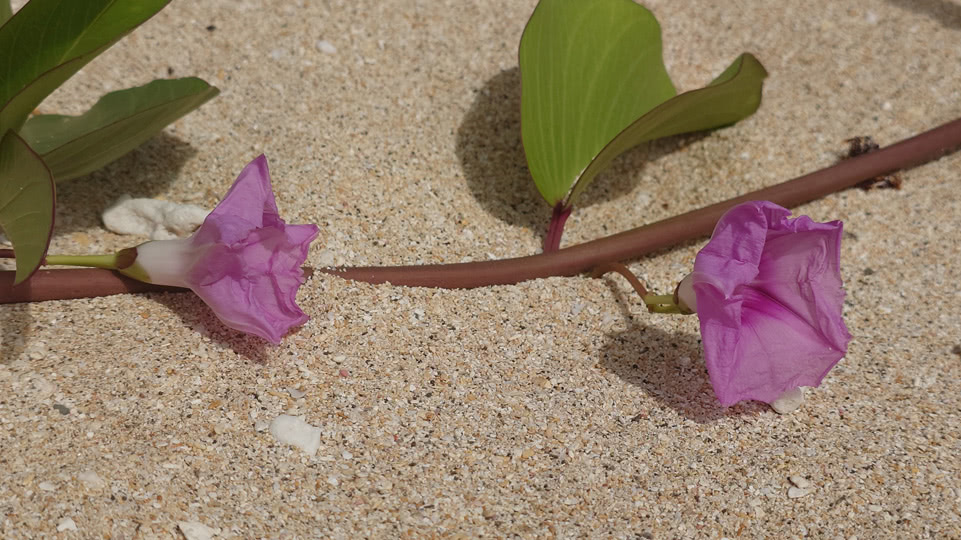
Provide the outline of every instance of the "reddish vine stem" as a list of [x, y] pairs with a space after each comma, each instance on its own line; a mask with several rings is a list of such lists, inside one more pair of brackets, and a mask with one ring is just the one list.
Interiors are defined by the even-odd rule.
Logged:
[[15, 271], [0, 271], [0, 303], [11, 303], [82, 298], [128, 293], [155, 292], [166, 291], [170, 292], [185, 291], [190, 289], [160, 286], [135, 280], [109, 270], [93, 268], [64, 270], [39, 270], [23, 283], [13, 286]]
[[556, 276], [572, 276], [588, 271], [605, 262], [635, 259], [656, 250], [708, 235], [724, 212], [735, 205], [752, 200], [768, 200], [786, 207], [792, 207], [853, 186], [862, 181], [935, 159], [961, 144], [961, 118], [880, 150], [842, 161], [835, 165], [785, 182], [677, 216], [627, 231], [553, 252], [511, 259], [441, 265], [374, 267], [325, 268], [320, 271], [347, 279], [377, 284], [388, 282], [395, 285], [453, 288], [466, 288], [517, 283], [528, 280]]
[[621, 275], [626, 279], [641, 298], [642, 300], [649, 294], [645, 287], [635, 275], [624, 265], [618, 262], [605, 262], [594, 268], [591, 272], [591, 278], [599, 278], [608, 273], [613, 271]]
[[[556, 276], [572, 276], [594, 269], [603, 263], [635, 259], [656, 250], [708, 235], [721, 215], [734, 205], [751, 200], [768, 200], [787, 207], [792, 207], [853, 186], [865, 180], [932, 160], [961, 145], [961, 118], [880, 150], [842, 161], [834, 166], [779, 184], [648, 225], [549, 253], [509, 259], [443, 265], [323, 268], [318, 271], [348, 279], [376, 284], [389, 282], [395, 285], [449, 288], [471, 288], [494, 285], [512, 284], [528, 280]], [[83, 269], [79, 270], [46, 270], [35, 275], [26, 283], [13, 287], [13, 271], [0, 272], [0, 303], [98, 296], [122, 293], [163, 290], [156, 286], [138, 283], [134, 285], [106, 270]]]

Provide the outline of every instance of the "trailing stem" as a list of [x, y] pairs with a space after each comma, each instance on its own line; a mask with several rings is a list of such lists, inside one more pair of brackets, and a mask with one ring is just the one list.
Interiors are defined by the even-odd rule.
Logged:
[[[651, 252], [710, 234], [718, 219], [731, 207], [749, 200], [768, 200], [786, 207], [792, 207], [853, 186], [862, 181], [938, 158], [961, 144], [961, 118], [880, 150], [845, 160], [831, 167], [735, 198], [641, 227], [592, 241], [547, 253], [510, 259], [441, 265], [383, 267], [347, 267], [318, 269], [322, 272], [347, 279], [372, 283], [390, 283], [397, 285], [449, 288], [469, 288], [516, 283], [532, 279], [556, 276], [569, 276], [587, 272], [607, 262], [635, 259]], [[131, 291], [128, 281], [107, 270], [84, 269], [80, 270], [46, 270], [13, 288], [13, 271], [0, 272], [0, 303], [108, 295]], [[138, 284], [137, 290], [161, 290], [154, 285]]]

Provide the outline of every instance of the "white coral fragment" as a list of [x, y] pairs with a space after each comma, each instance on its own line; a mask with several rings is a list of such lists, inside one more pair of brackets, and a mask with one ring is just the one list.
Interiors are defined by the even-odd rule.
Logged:
[[102, 217], [105, 226], [110, 231], [119, 234], [148, 236], [153, 240], [166, 240], [189, 235], [202, 224], [208, 213], [206, 209], [190, 204], [183, 204], [155, 199], [139, 198], [134, 199], [125, 194], [103, 212]]

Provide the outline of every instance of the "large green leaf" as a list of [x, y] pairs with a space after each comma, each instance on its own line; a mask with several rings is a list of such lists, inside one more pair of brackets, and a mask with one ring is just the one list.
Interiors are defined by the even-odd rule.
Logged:
[[662, 61], [660, 27], [651, 12], [630, 0], [541, 0], [535, 9], [522, 35], [519, 52], [522, 87], [521, 105], [522, 139], [530, 171], [541, 194], [552, 205], [561, 201], [584, 169], [608, 142], [637, 118], [676, 93]]
[[0, 25], [3, 25], [12, 15], [12, 10], [10, 0], [0, 0]]
[[7, 131], [0, 141], [0, 226], [13, 244], [16, 257], [16, 270], [15, 283], [20, 283], [31, 275], [41, 264], [45, 255], [53, 227], [55, 199], [55, 189], [52, 175], [39, 156], [14, 131]]
[[94, 57], [164, 7], [171, 0], [31, 0], [0, 28], [0, 132], [10, 129], [18, 130], [31, 112], [42, 100]]
[[541, 0], [535, 9], [521, 39], [519, 54], [522, 84], [521, 112], [522, 139], [530, 171], [541, 194], [555, 209], [569, 207], [588, 184], [620, 153], [639, 143], [659, 137], [727, 125], [753, 113], [759, 103], [764, 70], [751, 55], [743, 55], [708, 87], [678, 96], [663, 64], [660, 28], [652, 13], [631, 0]]
[[566, 207], [571, 205], [595, 177], [607, 167], [618, 155], [643, 142], [678, 134], [711, 129], [731, 124], [752, 114], [760, 106], [762, 82], [768, 73], [753, 55], [746, 53], [740, 56], [719, 76], [706, 87], [686, 92], [668, 100], [642, 116], [620, 133], [603, 148], [579, 177], [564, 202]]
[[135, 148], [160, 131], [167, 125], [201, 105], [219, 93], [218, 89], [197, 78], [184, 78], [173, 80], [157, 80], [143, 86], [114, 92], [105, 95], [89, 110], [81, 116], [41, 115], [29, 118], [20, 133], [37, 153], [41, 155], [57, 181], [72, 179], [92, 172]]

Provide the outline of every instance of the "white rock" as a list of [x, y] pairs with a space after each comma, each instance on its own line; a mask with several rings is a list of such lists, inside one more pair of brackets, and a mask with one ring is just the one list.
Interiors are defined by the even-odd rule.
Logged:
[[77, 478], [87, 489], [98, 490], [106, 487], [106, 483], [95, 471], [91, 471], [84, 471], [78, 474]]
[[269, 428], [270, 433], [279, 441], [299, 448], [309, 455], [315, 455], [320, 446], [321, 429], [305, 422], [302, 418], [288, 415], [280, 415], [271, 421]]
[[294, 399], [299, 399], [305, 396], [307, 392], [294, 388], [287, 388], [286, 390], [289, 395]]
[[69, 531], [74, 531], [78, 530], [76, 524], [72, 518], [67, 517], [60, 520], [57, 525], [56, 529], [58, 532]]
[[769, 405], [778, 413], [781, 414], [788, 414], [798, 409], [803, 402], [804, 398], [803, 389], [800, 387], [787, 391]]
[[209, 527], [199, 522], [186, 522], [180, 521], [177, 525], [186, 538], [188, 540], [209, 540], [220, 533], [222, 529]]
[[38, 486], [40, 490], [47, 491], [54, 491], [57, 489], [55, 485], [53, 483], [49, 482], [41, 482]]
[[318, 40], [316, 43], [316, 48], [321, 52], [332, 55], [337, 53], [337, 48], [333, 44], [328, 41], [324, 40]]
[[201, 225], [209, 211], [196, 205], [176, 203], [171, 201], [141, 198], [134, 199], [127, 195], [122, 195], [117, 201], [103, 212], [102, 219], [107, 229], [118, 234], [123, 234], [149, 236], [152, 240], [164, 240], [188, 235]]
[[789, 481], [797, 487], [803, 489], [811, 487], [811, 482], [805, 478], [801, 476], [797, 475], [793, 475], [789, 477]]
[[806, 496], [814, 491], [814, 487], [800, 488], [802, 487], [791, 486], [788, 491], [788, 497], [792, 499], [800, 498]]

